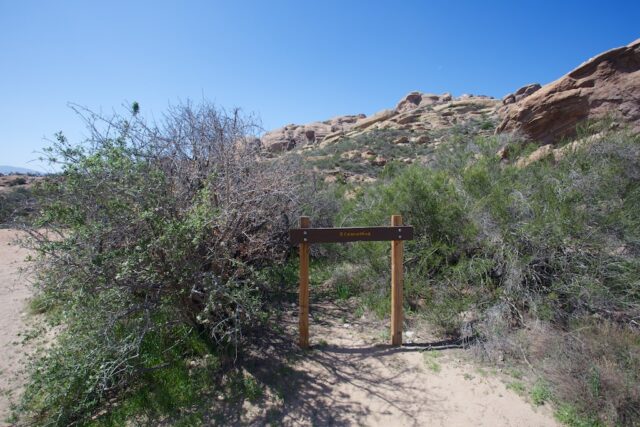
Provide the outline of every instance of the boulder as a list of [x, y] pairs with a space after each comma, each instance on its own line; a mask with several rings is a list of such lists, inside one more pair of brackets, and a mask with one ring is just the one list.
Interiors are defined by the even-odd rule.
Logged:
[[376, 154], [375, 152], [370, 150], [362, 151], [360, 155], [362, 159], [367, 160], [372, 158], [376, 156]]
[[418, 107], [421, 103], [423, 94], [420, 92], [411, 92], [402, 98], [396, 107], [396, 111], [400, 112], [412, 110]]
[[410, 111], [420, 107], [424, 107], [435, 104], [451, 101], [452, 97], [450, 93], [445, 93], [441, 95], [433, 94], [429, 94], [415, 91], [408, 94], [400, 100], [395, 109], [399, 113]]
[[384, 166], [387, 162], [386, 158], [385, 158], [382, 156], [378, 155], [376, 158], [371, 161], [372, 165], [377, 166]]
[[510, 153], [509, 146], [504, 146], [498, 150], [496, 154], [497, 157], [502, 160], [507, 160], [509, 156]]
[[416, 144], [427, 144], [431, 142], [431, 138], [428, 135], [424, 134], [414, 138], [413, 141]]
[[[535, 162], [551, 157], [554, 162], [558, 162], [564, 158], [569, 154], [574, 152], [579, 149], [587, 147], [591, 145], [602, 138], [604, 134], [602, 131], [584, 138], [575, 140], [559, 148], [553, 148], [552, 144], [543, 145], [526, 157], [521, 158], [516, 162], [516, 166], [520, 168], [526, 167]], [[497, 154], [500, 155], [500, 150]]]
[[553, 155], [553, 144], [547, 144], [542, 146], [537, 149], [527, 157], [521, 158], [515, 163], [518, 168], [523, 168], [533, 163], [549, 157]]
[[367, 128], [376, 123], [387, 120], [396, 115], [396, 110], [384, 110], [377, 113], [370, 117], [361, 119], [357, 121], [353, 128], [353, 129], [358, 130], [362, 130]]
[[[629, 124], [634, 132], [640, 132], [640, 38], [626, 46], [610, 50], [591, 59], [561, 78], [519, 99], [514, 94], [513, 101], [509, 96], [505, 100], [505, 104], [499, 112], [502, 119], [495, 133], [510, 132], [521, 132], [526, 136], [543, 144], [553, 143], [562, 138], [574, 136], [577, 124], [586, 119], [596, 119], [609, 116]], [[526, 88], [522, 95], [527, 92]]]
[[515, 92], [506, 96], [502, 100], [503, 104], [506, 105], [518, 102], [523, 99], [540, 89], [541, 89], [541, 85], [537, 83], [533, 83], [535, 84], [530, 84], [522, 87]]
[[402, 136], [392, 141], [393, 144], [405, 144], [409, 143], [409, 138], [406, 136]]

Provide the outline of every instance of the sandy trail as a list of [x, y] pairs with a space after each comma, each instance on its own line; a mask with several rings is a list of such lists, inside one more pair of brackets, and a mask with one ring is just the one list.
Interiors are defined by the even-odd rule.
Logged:
[[0, 364], [0, 425], [5, 424], [10, 411], [10, 405], [19, 395], [22, 385], [20, 370], [26, 357], [25, 350], [21, 343], [22, 339], [21, 335], [27, 330], [26, 319], [26, 305], [31, 293], [27, 278], [19, 272], [29, 252], [13, 242], [19, 235], [19, 231], [8, 229], [0, 229], [0, 347], [1, 351]]
[[[354, 319], [352, 308], [323, 303], [312, 307], [312, 316], [310, 332], [313, 349], [305, 353], [287, 368], [274, 365], [273, 358], [264, 356], [266, 371], [250, 368], [250, 372], [262, 381], [281, 391], [276, 404], [262, 406], [262, 411], [245, 406], [245, 415], [236, 424], [301, 426], [306, 425], [369, 426], [557, 426], [549, 406], [535, 407], [507, 387], [501, 379], [474, 364], [465, 350], [448, 348], [426, 351], [424, 345], [395, 348], [388, 346], [387, 324], [369, 319]], [[416, 334], [411, 335], [414, 343], [438, 342], [431, 336]], [[295, 311], [292, 307], [288, 332], [295, 337], [296, 322]]]

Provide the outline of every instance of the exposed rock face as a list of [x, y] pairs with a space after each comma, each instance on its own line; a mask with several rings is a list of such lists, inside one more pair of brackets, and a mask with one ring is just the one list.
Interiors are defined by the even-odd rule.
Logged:
[[[440, 95], [412, 92], [402, 98], [394, 109], [381, 111], [369, 117], [362, 114], [353, 116], [343, 116], [322, 122], [316, 122], [305, 125], [291, 125], [266, 133], [262, 138], [262, 144], [268, 151], [275, 152], [290, 150], [296, 147], [311, 144], [327, 145], [345, 137], [352, 137], [363, 133], [381, 129], [415, 131], [421, 134], [428, 131], [445, 128], [477, 118], [495, 118], [501, 102], [491, 97], [471, 95], [464, 95], [456, 99], [447, 93]], [[396, 141], [400, 144], [413, 142], [421, 144], [430, 143], [429, 136], [423, 135], [410, 139]]]
[[363, 113], [358, 115], [350, 115], [337, 117], [329, 120], [302, 125], [291, 124], [279, 129], [274, 130], [266, 133], [261, 139], [263, 145], [268, 151], [275, 152], [290, 150], [295, 147], [308, 144], [312, 144], [322, 140], [329, 134], [341, 134], [351, 129], [357, 121], [366, 117]]
[[629, 123], [636, 132], [640, 132], [640, 38], [627, 46], [607, 51], [591, 59], [558, 80], [538, 89], [533, 85], [526, 86], [503, 100], [504, 106], [500, 111], [502, 120], [495, 133], [518, 131], [522, 132], [527, 136], [544, 144], [552, 143], [563, 137], [574, 136], [576, 125], [582, 120], [600, 118], [607, 115]]
[[411, 92], [404, 97], [397, 105], [395, 110], [399, 113], [416, 109], [416, 108], [451, 101], [452, 99], [451, 94], [447, 93], [441, 95], [431, 94], [427, 94], [419, 92]]
[[533, 83], [535, 84], [530, 84], [520, 88], [515, 92], [504, 97], [502, 101], [504, 105], [512, 104], [513, 103], [518, 102], [523, 99], [540, 89], [541, 89], [541, 85], [537, 83]]
[[602, 138], [603, 133], [597, 133], [584, 138], [575, 140], [559, 148], [556, 148], [551, 144], [542, 145], [528, 156], [520, 158], [516, 163], [516, 167], [523, 168], [531, 164], [538, 161], [549, 158], [556, 162], [561, 160], [569, 154], [579, 149], [592, 144]]

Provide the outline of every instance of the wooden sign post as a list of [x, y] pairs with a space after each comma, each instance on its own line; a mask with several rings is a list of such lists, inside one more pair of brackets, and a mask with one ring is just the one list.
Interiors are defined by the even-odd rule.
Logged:
[[[309, 260], [310, 244], [306, 242], [301, 242], [299, 248], [300, 267], [299, 276], [299, 345], [303, 348], [307, 348], [309, 344], [309, 332], [308, 334], [309, 323], [308, 319], [309, 315]], [[303, 229], [309, 228], [310, 224], [310, 221], [308, 217], [300, 217], [300, 228]]]
[[[392, 345], [398, 346], [402, 344], [403, 305], [403, 240], [392, 240], [391, 243], [391, 335]], [[392, 226], [402, 226], [402, 219], [400, 215], [393, 215], [391, 219]]]
[[393, 214], [390, 227], [359, 227], [337, 228], [311, 228], [309, 217], [300, 217], [300, 228], [290, 230], [290, 239], [293, 244], [299, 244], [300, 261], [299, 284], [299, 346], [307, 349], [309, 345], [309, 251], [311, 243], [338, 243], [358, 241], [391, 241], [391, 345], [398, 346], [402, 344], [403, 304], [403, 240], [413, 240], [413, 226], [402, 226], [402, 216]]

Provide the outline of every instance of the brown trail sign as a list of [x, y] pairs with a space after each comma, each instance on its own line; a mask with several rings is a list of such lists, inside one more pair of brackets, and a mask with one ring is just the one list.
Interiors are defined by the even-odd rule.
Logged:
[[392, 345], [401, 345], [403, 316], [402, 308], [403, 282], [403, 240], [413, 240], [413, 226], [402, 226], [402, 219], [400, 215], [392, 215], [390, 227], [358, 227], [336, 228], [310, 228], [310, 221], [308, 217], [300, 217], [300, 228], [290, 230], [290, 239], [292, 244], [299, 244], [300, 256], [299, 309], [299, 344], [303, 349], [309, 346], [308, 322], [309, 312], [309, 244], [314, 243], [338, 243], [358, 241], [391, 241], [391, 335]]

